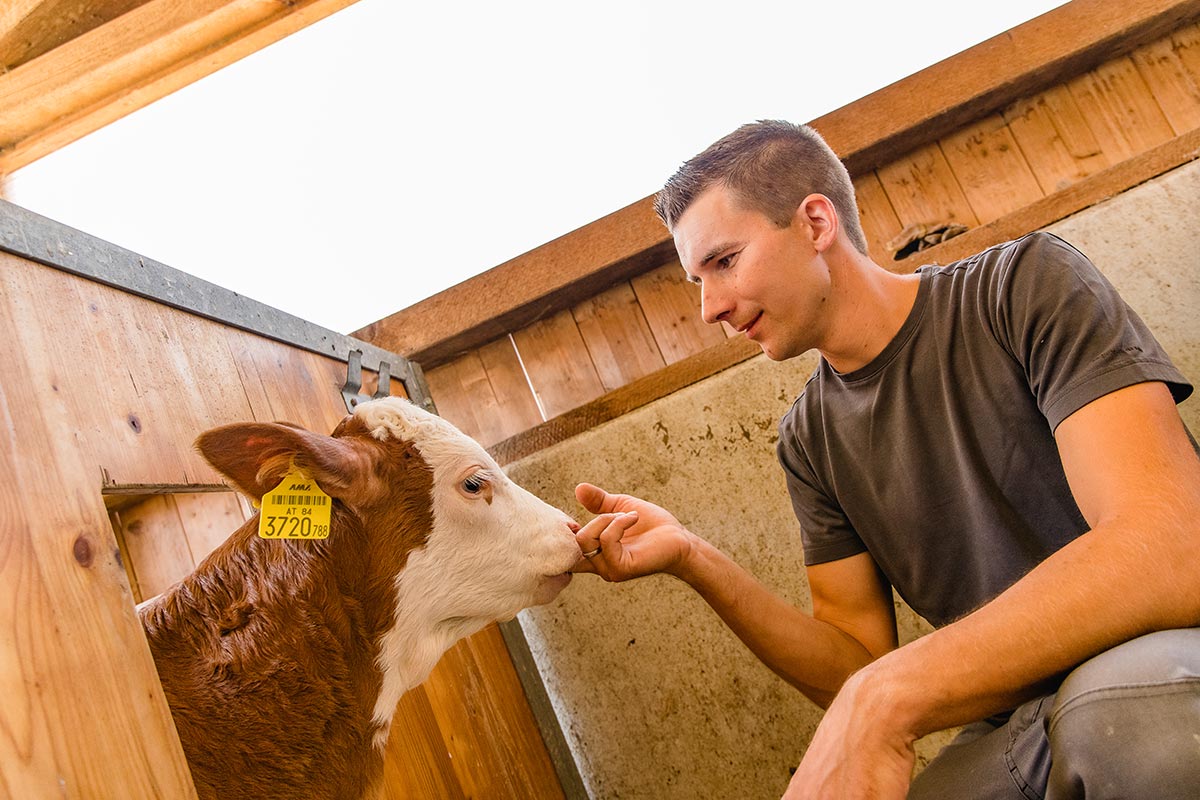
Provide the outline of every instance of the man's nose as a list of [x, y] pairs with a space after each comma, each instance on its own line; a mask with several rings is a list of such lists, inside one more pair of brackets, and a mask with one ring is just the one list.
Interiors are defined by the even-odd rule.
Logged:
[[732, 310], [732, 304], [725, 292], [721, 291], [719, 287], [708, 282], [704, 282], [701, 287], [701, 314], [704, 321], [709, 324], [716, 324], [726, 319]]

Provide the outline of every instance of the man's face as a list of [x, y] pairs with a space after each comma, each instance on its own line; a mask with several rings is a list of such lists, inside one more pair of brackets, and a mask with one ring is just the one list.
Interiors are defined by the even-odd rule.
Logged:
[[822, 312], [830, 293], [829, 274], [824, 260], [812, 245], [813, 230], [800, 213], [788, 228], [779, 228], [763, 213], [745, 208], [726, 187], [716, 185], [702, 192], [677, 221], [672, 231], [677, 251], [689, 280], [701, 286], [703, 319], [712, 325], [724, 321], [757, 343], [771, 360], [785, 360], [818, 346], [823, 336], [824, 319]]

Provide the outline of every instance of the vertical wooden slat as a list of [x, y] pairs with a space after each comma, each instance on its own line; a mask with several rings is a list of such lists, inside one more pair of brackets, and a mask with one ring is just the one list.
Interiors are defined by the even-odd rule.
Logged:
[[727, 338], [722, 325], [709, 325], [701, 318], [701, 298], [699, 288], [688, 282], [679, 261], [675, 259], [663, 266], [634, 278], [631, 282], [636, 296], [666, 364], [672, 364], [709, 347], [720, 343]]
[[592, 400], [605, 391], [570, 310], [567, 310], [513, 333], [513, 340], [544, 415], [548, 419]]
[[1072, 94], [1110, 161], [1115, 163], [1141, 153], [1171, 138], [1174, 132], [1130, 58], [1126, 57], [1108, 62], [1068, 83]]
[[505, 337], [426, 373], [426, 379], [439, 414], [486, 447], [538, 424], [542, 419], [511, 341]]
[[626, 281], [574, 307], [572, 313], [605, 390], [609, 392], [662, 367], [665, 363], [631, 285]]
[[467, 796], [463, 791], [424, 686], [422, 684], [401, 696], [391, 727], [385, 755], [383, 789], [379, 796], [380, 800], [416, 800], [426, 798], [437, 798], [441, 800], [465, 800]]
[[229, 347], [234, 356], [242, 387], [254, 411], [254, 419], [258, 421], [282, 421], [300, 425], [315, 432], [330, 433], [345, 414], [345, 406], [340, 392], [346, 377], [346, 365], [308, 352], [282, 346], [257, 336], [230, 329], [226, 331]]
[[524, 698], [524, 693], [510, 660], [500, 630], [493, 624], [457, 644], [446, 653], [425, 684], [433, 712], [443, 729], [458, 731], [457, 735], [446, 740], [455, 773], [468, 796], [498, 800], [521, 800], [528, 797], [550, 800], [563, 797], [557, 776]]
[[1174, 35], [1138, 49], [1130, 55], [1176, 135], [1200, 127], [1200, 28], [1192, 24]]
[[244, 523], [246, 518], [242, 505], [234, 492], [206, 492], [202, 493], [180, 493], [173, 496], [188, 549], [193, 561], [197, 565]]
[[466, 434], [487, 445], [488, 435], [485, 430], [488, 409], [495, 407], [496, 400], [485, 370], [477, 352], [471, 352], [457, 359], [426, 372], [426, 381], [439, 414]]
[[190, 573], [195, 567], [173, 495], [160, 495], [149, 498], [141, 503], [118, 513], [126, 554], [137, 577], [142, 595], [138, 602], [154, 597]]
[[496, 407], [488, 413], [489, 424], [488, 438], [494, 441], [500, 441], [544, 421], [517, 353], [516, 347], [510, 337], [503, 337], [479, 348], [478, 353], [495, 395]]
[[97, 452], [127, 458], [143, 454], [131, 430], [128, 448], [122, 446], [123, 413], [96, 407], [105, 400], [117, 406], [132, 388], [110, 354], [94, 352], [93, 313], [80, 305], [65, 276], [5, 254], [0, 256], [0, 373], [0, 406], [6, 433], [0, 443], [0, 638], [9, 644], [0, 649], [0, 695], [18, 700], [0, 704], [0, 751], [4, 791], [15, 797], [46, 797], [67, 791], [74, 796], [194, 797], [194, 791], [145, 640], [132, 609], [132, 598], [101, 496]]
[[1043, 192], [1051, 194], [1109, 166], [1109, 161], [1067, 87], [1057, 86], [1033, 97], [1020, 100], [1004, 110], [1003, 115]]
[[903, 227], [875, 172], [871, 171], [854, 179], [853, 183], [860, 217], [860, 222], [867, 241], [870, 255], [876, 262], [886, 266], [892, 259], [892, 255], [887, 249], [886, 244], [898, 234]]
[[877, 174], [895, 212], [903, 226], [922, 223], [941, 222], [955, 222], [973, 227], [979, 224], [937, 142], [917, 149], [897, 160], [878, 169]]
[[980, 224], [985, 224], [1040, 199], [1044, 195], [1005, 122], [999, 115], [991, 115], [957, 131], [941, 140], [941, 149], [973, 211]]

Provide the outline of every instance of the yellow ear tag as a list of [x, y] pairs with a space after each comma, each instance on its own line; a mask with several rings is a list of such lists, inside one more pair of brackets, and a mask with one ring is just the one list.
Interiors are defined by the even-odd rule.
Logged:
[[321, 490], [314, 480], [296, 467], [293, 467], [278, 486], [262, 497], [258, 536], [269, 539], [327, 539], [330, 531], [331, 498]]

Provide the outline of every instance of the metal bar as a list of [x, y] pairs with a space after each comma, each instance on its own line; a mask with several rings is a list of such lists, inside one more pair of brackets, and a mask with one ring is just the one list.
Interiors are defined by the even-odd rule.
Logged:
[[589, 796], [554, 709], [518, 618], [513, 618], [498, 625], [539, 730], [564, 793], [566, 800], [589, 800]]
[[0, 199], [0, 250], [125, 291], [190, 313], [347, 363], [352, 352], [359, 351], [363, 368], [377, 372], [381, 363], [388, 363], [391, 376], [400, 379], [413, 402], [432, 409], [432, 401], [423, 378], [414, 379], [414, 365], [405, 358], [355, 338], [335, 332], [133, 252]]

